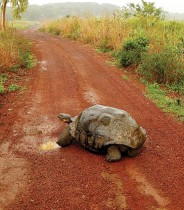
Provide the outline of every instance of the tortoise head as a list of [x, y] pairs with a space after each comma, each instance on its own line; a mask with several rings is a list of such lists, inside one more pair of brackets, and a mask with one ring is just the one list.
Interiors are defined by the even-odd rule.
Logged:
[[63, 113], [60, 113], [58, 116], [59, 119], [64, 122], [69, 124], [70, 123], [72, 122], [71, 117], [72, 119], [71, 115]]

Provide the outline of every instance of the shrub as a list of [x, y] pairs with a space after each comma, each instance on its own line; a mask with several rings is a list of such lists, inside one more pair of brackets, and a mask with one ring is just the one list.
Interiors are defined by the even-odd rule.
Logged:
[[121, 53], [119, 55], [119, 62], [120, 66], [127, 67], [133, 64], [138, 65], [140, 63], [141, 59], [141, 57], [142, 53], [147, 51], [147, 47], [149, 42], [149, 39], [147, 37], [143, 36], [140, 36], [136, 37], [132, 37], [125, 40], [123, 44], [123, 48]]
[[167, 84], [174, 85], [182, 84], [184, 80], [183, 67], [184, 67], [182, 61], [181, 62], [181, 57], [178, 53], [177, 49], [172, 46], [166, 48], [162, 51], [161, 52], [149, 53], [150, 54], [146, 53], [142, 56], [142, 61], [138, 68], [138, 71], [149, 81], [153, 81], [160, 84]]

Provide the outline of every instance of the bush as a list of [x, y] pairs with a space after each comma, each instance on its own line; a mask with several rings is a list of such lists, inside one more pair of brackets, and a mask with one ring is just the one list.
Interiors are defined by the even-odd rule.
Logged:
[[153, 82], [153, 81], [160, 84], [166, 84], [175, 85], [182, 84], [184, 80], [183, 68], [183, 64], [181, 60], [181, 56], [178, 54], [178, 50], [172, 46], [164, 49], [163, 51], [155, 53], [149, 53], [151, 54], [145, 53], [142, 57], [142, 61], [138, 68], [138, 71], [149, 81]]
[[139, 36], [137, 37], [132, 37], [125, 40], [123, 44], [123, 48], [120, 54], [119, 55], [119, 65], [125, 67], [127, 67], [133, 64], [137, 65], [136, 66], [140, 63], [141, 59], [141, 57], [142, 53], [147, 51], [147, 47], [149, 43], [149, 39], [147, 37], [143, 36]]

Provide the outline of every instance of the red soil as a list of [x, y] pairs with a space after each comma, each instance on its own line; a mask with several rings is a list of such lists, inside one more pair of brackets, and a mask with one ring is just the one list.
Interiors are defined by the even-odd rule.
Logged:
[[[38, 59], [38, 65], [28, 72], [29, 80], [24, 77], [22, 83], [28, 87], [26, 91], [14, 93], [1, 99], [3, 106], [0, 110], [0, 158], [0, 209], [5, 210], [81, 210], [100, 210], [123, 209], [127, 210], [166, 209], [184, 209], [184, 168], [184, 126], [161, 111], [144, 96], [144, 88], [134, 80], [126, 81], [121, 78], [122, 72], [116, 67], [109, 66], [106, 62], [107, 57], [97, 53], [89, 47], [73, 41], [62, 39], [58, 37], [42, 34], [32, 30], [26, 30], [25, 35], [33, 41], [33, 51]], [[134, 158], [123, 157], [121, 161], [114, 163], [105, 162], [103, 155], [95, 155], [83, 149], [79, 144], [75, 143], [68, 147], [47, 151], [40, 151], [40, 145], [49, 141], [56, 141], [58, 136], [65, 125], [57, 119], [58, 113], [63, 112], [78, 115], [83, 109], [95, 104], [101, 104], [126, 110], [134, 117], [139, 124], [147, 130], [148, 138], [140, 155]]]

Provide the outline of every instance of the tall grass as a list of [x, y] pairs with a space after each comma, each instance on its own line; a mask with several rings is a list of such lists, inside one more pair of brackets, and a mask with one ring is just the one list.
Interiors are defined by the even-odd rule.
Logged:
[[156, 20], [153, 18], [143, 18], [145, 17], [137, 18], [137, 17], [125, 19], [120, 15], [114, 15], [113, 17], [95, 18], [96, 17], [86, 18], [82, 18], [72, 17], [45, 23], [42, 25], [41, 30], [47, 32], [69, 38], [80, 40], [86, 43], [92, 44], [97, 48], [104, 52], [111, 51], [117, 60], [118, 64], [126, 68], [133, 67], [134, 71], [148, 81], [151, 82], [163, 84], [172, 89], [177, 91], [182, 94], [184, 94], [184, 38], [183, 36], [184, 32], [184, 22], [160, 20]]
[[14, 29], [9, 28], [4, 32], [0, 31], [0, 72], [5, 72], [7, 71], [14, 66], [21, 67], [26, 67], [27, 69], [28, 57], [28, 52], [30, 52], [30, 44], [28, 40], [24, 38], [20, 35], [18, 35]]
[[[7, 28], [5, 32], [0, 31], [0, 94], [3, 94], [9, 91], [17, 90], [19, 86], [15, 84], [12, 87], [10, 83], [15, 81], [14, 80], [18, 77], [18, 74], [19, 70], [25, 69], [33, 67], [33, 64], [35, 64], [35, 59], [31, 52], [30, 53], [30, 48], [31, 46], [29, 41], [18, 34], [16, 30], [11, 28]], [[10, 85], [10, 88], [8, 88], [8, 85]]]
[[89, 43], [94, 45], [97, 47], [106, 47], [112, 49], [117, 49], [121, 47], [122, 41], [123, 40], [128, 36], [131, 30], [131, 28], [127, 21], [121, 20], [117, 20], [114, 18], [110, 18], [106, 17], [99, 19], [94, 17], [88, 18], [83, 18], [72, 17], [68, 18], [64, 18], [60, 20], [53, 21], [44, 23], [41, 28], [41, 30], [47, 32], [65, 37], [74, 39], [78, 39], [86, 43]]

